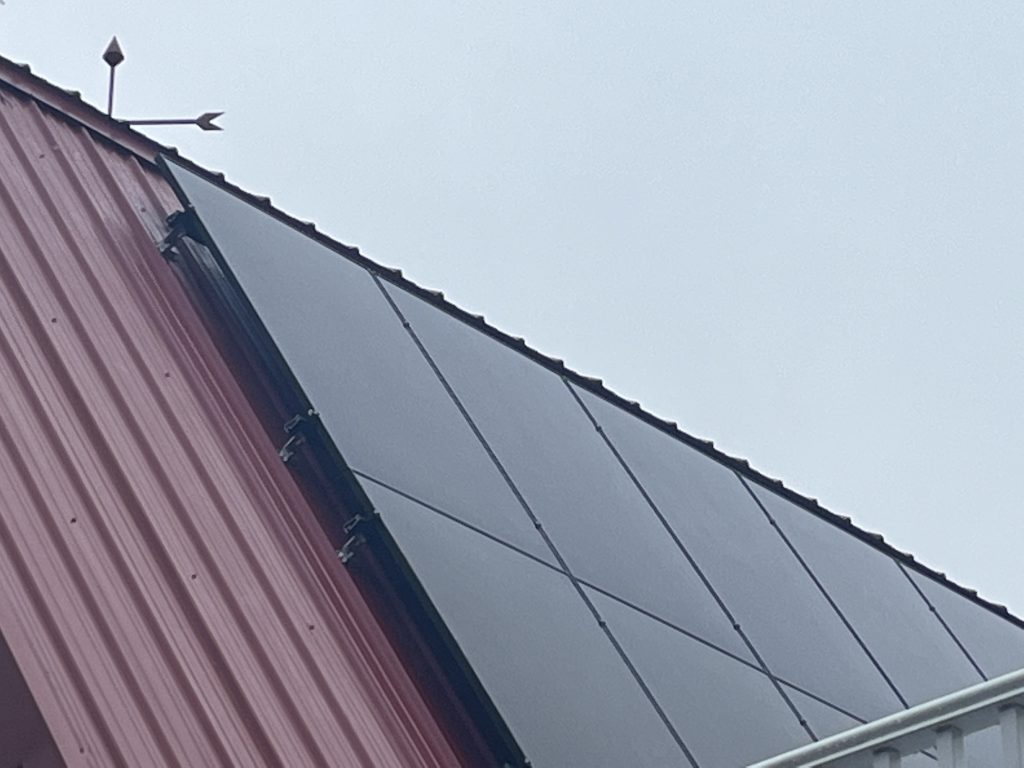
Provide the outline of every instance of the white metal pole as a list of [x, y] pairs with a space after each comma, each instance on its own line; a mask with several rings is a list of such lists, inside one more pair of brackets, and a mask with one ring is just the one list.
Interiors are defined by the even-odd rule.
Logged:
[[961, 729], [952, 726], [942, 728], [938, 731], [936, 739], [936, 749], [938, 758], [939, 768], [968, 768], [964, 757], [963, 736]]
[[901, 768], [901, 756], [897, 751], [890, 749], [882, 749], [875, 752], [872, 757], [872, 768]]
[[1014, 704], [1007, 706], [1000, 710], [999, 718], [1004, 756], [1004, 765], [1008, 768], [1024, 768], [1024, 707]]

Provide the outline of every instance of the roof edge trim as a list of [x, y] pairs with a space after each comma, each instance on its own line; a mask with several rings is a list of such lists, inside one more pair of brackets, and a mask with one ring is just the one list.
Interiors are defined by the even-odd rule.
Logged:
[[79, 92], [64, 89], [33, 73], [28, 64], [19, 64], [0, 56], [0, 86], [5, 86], [59, 113], [99, 137], [111, 142], [151, 164], [155, 162], [155, 157], [161, 153], [176, 155], [177, 149], [164, 146], [133, 129], [125, 123], [109, 116], [83, 99]]

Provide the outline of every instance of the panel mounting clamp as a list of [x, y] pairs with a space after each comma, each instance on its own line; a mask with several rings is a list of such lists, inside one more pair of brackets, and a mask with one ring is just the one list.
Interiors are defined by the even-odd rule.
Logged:
[[176, 261], [179, 254], [177, 248], [182, 237], [187, 237], [203, 245], [209, 245], [203, 235], [194, 209], [190, 205], [183, 210], [172, 212], [166, 219], [167, 223], [170, 228], [166, 236], [157, 245], [160, 254], [168, 261]]
[[290, 418], [284, 425], [284, 430], [288, 437], [284, 444], [278, 449], [278, 454], [283, 462], [287, 464], [293, 459], [297, 448], [306, 442], [306, 431], [310, 423], [310, 419], [318, 416], [317, 410], [311, 408], [304, 414], [297, 414]]
[[367, 517], [357, 514], [344, 523], [343, 528], [344, 533], [349, 537], [337, 552], [337, 556], [342, 564], [346, 564], [354, 557], [356, 547], [366, 543], [366, 537], [356, 529], [361, 525], [367, 521]]

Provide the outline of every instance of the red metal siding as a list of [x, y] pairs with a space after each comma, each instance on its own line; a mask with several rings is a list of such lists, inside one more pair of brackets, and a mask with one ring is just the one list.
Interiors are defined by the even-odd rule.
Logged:
[[453, 765], [458, 760], [351, 582], [198, 317], [172, 267], [156, 251], [165, 215], [179, 206], [154, 168], [18, 93], [0, 87], [0, 628], [68, 765]]

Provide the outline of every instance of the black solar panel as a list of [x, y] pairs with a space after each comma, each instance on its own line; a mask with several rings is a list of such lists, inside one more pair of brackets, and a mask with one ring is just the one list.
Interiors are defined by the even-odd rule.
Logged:
[[1017, 626], [767, 488], [531, 357], [271, 215], [218, 184], [169, 162], [172, 178], [212, 238], [215, 254], [255, 312], [513, 736], [534, 766], [691, 765], [712, 768], [755, 761], [1007, 670], [1024, 666], [1024, 634]]
[[[452, 390], [480, 437], [522, 500], [523, 514], [539, 521], [553, 546], [575, 576], [656, 614], [745, 659], [754, 660], [715, 601], [622, 468], [574, 396], [569, 386], [557, 375], [403, 290], [391, 286], [386, 289]], [[664, 588], [666, 581], [674, 585], [670, 591]]]
[[1014, 625], [973, 602], [966, 600], [943, 585], [920, 573], [909, 571], [911, 577], [931, 606], [935, 608], [938, 615], [985, 675], [991, 678], [1024, 668], [1024, 633]]
[[914, 705], [980, 682], [982, 678], [952, 637], [930, 611], [899, 564], [890, 557], [765, 489], [750, 485], [760, 503], [832, 602], [835, 610], [849, 625], [864, 648], [869, 650], [877, 667], [891, 682], [892, 688], [900, 693], [904, 703]]
[[581, 398], [677, 536], [687, 545], [695, 560], [770, 672], [870, 720], [896, 710], [900, 703], [842, 621], [780, 538], [735, 472], [596, 396], [580, 391]]
[[676, 743], [583, 602], [571, 580], [558, 570], [545, 566], [370, 482], [365, 487], [467, 658], [523, 748], [536, 766], [637, 765], [677, 765], [683, 760]]

